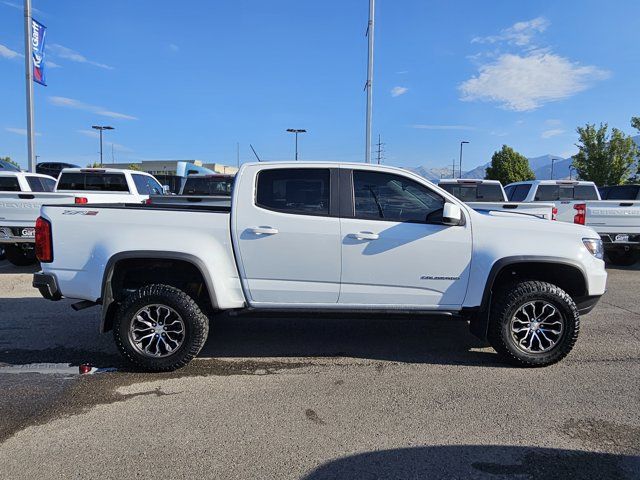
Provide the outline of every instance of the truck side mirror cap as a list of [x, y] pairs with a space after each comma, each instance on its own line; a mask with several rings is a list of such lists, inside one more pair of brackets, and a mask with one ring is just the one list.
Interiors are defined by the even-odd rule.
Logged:
[[167, 185], [163, 185], [162, 187], [164, 196], [165, 195], [169, 195], [171, 192], [170, 187]]
[[442, 224], [450, 226], [457, 226], [461, 224], [462, 217], [462, 213], [461, 209], [458, 205], [451, 203], [445, 203], [443, 209], [442, 220]]

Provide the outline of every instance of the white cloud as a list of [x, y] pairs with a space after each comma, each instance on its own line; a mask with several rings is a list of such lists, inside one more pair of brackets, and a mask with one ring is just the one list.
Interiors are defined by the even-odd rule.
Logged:
[[415, 129], [438, 130], [476, 130], [476, 128], [472, 126], [462, 125], [441, 125], [419, 124], [415, 124], [410, 126]]
[[531, 20], [518, 22], [508, 28], [504, 29], [497, 35], [482, 37], [476, 37], [472, 39], [472, 43], [490, 43], [507, 42], [519, 46], [524, 46], [529, 45], [536, 34], [544, 32], [549, 25], [549, 21], [543, 17], [538, 17]]
[[172, 52], [177, 52], [181, 49], [180, 48], [178, 45], [171, 43], [168, 46], [169, 50]]
[[551, 129], [549, 130], [543, 131], [541, 135], [541, 138], [546, 139], [560, 135], [566, 132], [565, 131], [564, 129]]
[[400, 86], [396, 86], [391, 89], [391, 96], [393, 97], [397, 97], [402, 95], [408, 92], [408, 88]]
[[[497, 102], [505, 109], [517, 111], [527, 111], [536, 109], [547, 103], [567, 98], [591, 87], [595, 82], [609, 77], [611, 73], [595, 66], [583, 65], [553, 52], [551, 48], [540, 48], [531, 44], [534, 36], [545, 31], [550, 23], [543, 17], [538, 17], [528, 21], [518, 22], [494, 36], [473, 38], [472, 43], [483, 43], [496, 44], [489, 51], [477, 53], [472, 58], [480, 62], [477, 74], [459, 85], [462, 101], [482, 101]], [[503, 51], [505, 46], [511, 46], [508, 52]]]
[[0, 57], [8, 59], [12, 59], [17, 58], [24, 57], [24, 55], [9, 48], [4, 45], [0, 44]]
[[87, 104], [72, 98], [56, 96], [51, 96], [47, 98], [51, 104], [57, 106], [82, 110], [93, 113], [97, 115], [104, 116], [112, 118], [130, 120], [138, 120], [138, 118], [133, 116], [122, 113], [111, 111], [98, 106]]
[[92, 65], [101, 68], [113, 71], [114, 67], [101, 63], [90, 60], [83, 55], [73, 50], [63, 46], [59, 44], [50, 44], [47, 48], [51, 53], [57, 57], [79, 63], [84, 63]]
[[59, 65], [54, 62], [47, 60], [45, 62], [45, 66], [48, 68], [61, 68], [61, 65]]
[[404, 70], [400, 71], [394, 72], [399, 75], [403, 75], [409, 73], [409, 71], [407, 70]]
[[516, 111], [524, 111], [533, 110], [549, 102], [560, 100], [571, 96], [588, 88], [595, 82], [609, 77], [610, 73], [593, 66], [583, 66], [559, 55], [544, 51], [534, 51], [524, 55], [512, 54], [503, 54], [496, 61], [481, 66], [477, 75], [459, 85], [462, 101], [490, 101], [500, 103], [503, 108]]
[[562, 125], [562, 121], [558, 119], [547, 119], [545, 122], [546, 125], [551, 126], [557, 126]]
[[[129, 153], [133, 152], [133, 150], [121, 144], [109, 142], [105, 142], [105, 152], [112, 144], [114, 150], [125, 153]], [[95, 130], [81, 129], [76, 131], [83, 135], [91, 138], [98, 139], [100, 134]]]
[[[11, 133], [18, 134], [16, 135], [26, 136], [27, 134], [27, 130], [23, 128], [7, 127], [6, 126], [5, 130]], [[36, 131], [35, 136], [41, 136], [41, 133], [37, 132]]]

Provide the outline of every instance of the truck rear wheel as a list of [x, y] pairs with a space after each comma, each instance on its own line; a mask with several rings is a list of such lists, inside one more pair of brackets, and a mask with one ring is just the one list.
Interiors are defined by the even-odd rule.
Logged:
[[579, 314], [574, 301], [564, 290], [550, 283], [538, 281], [525, 281], [505, 286], [497, 295], [491, 307], [488, 332], [488, 339], [493, 348], [510, 363], [524, 367], [540, 367], [550, 365], [559, 361], [571, 351], [577, 339], [579, 331]]
[[9, 262], [16, 266], [27, 266], [36, 263], [35, 253], [33, 249], [24, 249], [18, 246], [14, 245], [7, 245], [4, 247], [6, 258]]
[[143, 287], [127, 297], [118, 308], [114, 320], [114, 339], [121, 353], [136, 366], [148, 371], [158, 372], [169, 371], [184, 367], [198, 354], [207, 339], [209, 322], [194, 300], [184, 292], [172, 286], [155, 284]]
[[612, 264], [618, 266], [630, 266], [636, 263], [638, 259], [639, 255], [635, 252], [631, 250], [625, 251], [611, 250], [606, 253], [607, 260]]

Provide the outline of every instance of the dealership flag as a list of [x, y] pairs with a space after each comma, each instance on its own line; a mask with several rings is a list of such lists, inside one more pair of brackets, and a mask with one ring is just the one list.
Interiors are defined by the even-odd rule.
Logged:
[[34, 81], [42, 85], [46, 86], [44, 67], [45, 45], [45, 41], [46, 27], [37, 21], [32, 19], [31, 37], [32, 49], [33, 77]]

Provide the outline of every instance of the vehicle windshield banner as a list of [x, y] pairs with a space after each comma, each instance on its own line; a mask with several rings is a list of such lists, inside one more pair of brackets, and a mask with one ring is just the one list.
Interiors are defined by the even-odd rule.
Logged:
[[33, 77], [33, 81], [45, 86], [46, 84], [44, 67], [45, 47], [45, 41], [46, 27], [37, 21], [32, 19], [31, 37], [32, 47]]

